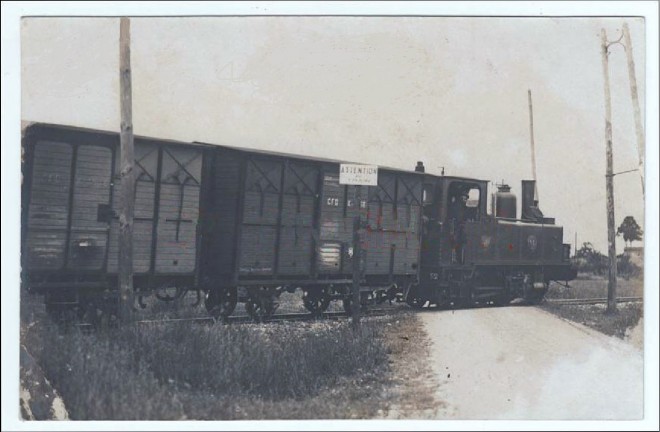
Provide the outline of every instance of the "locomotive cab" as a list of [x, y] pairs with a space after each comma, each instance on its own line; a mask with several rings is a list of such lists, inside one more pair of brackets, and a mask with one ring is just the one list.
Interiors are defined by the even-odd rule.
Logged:
[[453, 177], [437, 177], [427, 176], [424, 188], [424, 221], [425, 247], [423, 251], [422, 262], [428, 265], [438, 265], [442, 263], [462, 264], [464, 260], [463, 246], [465, 245], [466, 237], [465, 226], [467, 222], [476, 222], [481, 220], [486, 214], [487, 181], [468, 179]]

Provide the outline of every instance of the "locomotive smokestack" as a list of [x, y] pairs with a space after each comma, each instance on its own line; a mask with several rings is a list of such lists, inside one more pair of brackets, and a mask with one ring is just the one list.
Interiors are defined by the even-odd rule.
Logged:
[[425, 168], [424, 165], [422, 161], [418, 161], [414, 171], [423, 173], [425, 172]]
[[543, 215], [539, 208], [537, 199], [535, 201], [535, 195], [536, 181], [532, 180], [522, 180], [522, 199], [521, 218], [524, 220], [541, 222], [544, 221]]
[[535, 180], [522, 180], [522, 207], [521, 211], [522, 215], [522, 219], [529, 219], [529, 211], [530, 207], [534, 206], [534, 198]]

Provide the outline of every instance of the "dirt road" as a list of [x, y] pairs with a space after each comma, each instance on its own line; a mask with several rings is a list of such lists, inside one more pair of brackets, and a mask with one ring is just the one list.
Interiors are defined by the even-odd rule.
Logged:
[[534, 307], [507, 307], [474, 309], [455, 311], [434, 311], [419, 314], [431, 341], [430, 360], [438, 382], [436, 398], [442, 407], [437, 411], [437, 418], [450, 419], [585, 419], [595, 420], [616, 419], [640, 419], [643, 413], [643, 356], [640, 350], [623, 341], [566, 321]]

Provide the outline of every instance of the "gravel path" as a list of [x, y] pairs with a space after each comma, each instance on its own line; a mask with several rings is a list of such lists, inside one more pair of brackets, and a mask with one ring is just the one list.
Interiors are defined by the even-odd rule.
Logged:
[[640, 419], [643, 414], [643, 352], [631, 344], [559, 318], [534, 307], [506, 307], [473, 309], [454, 311], [434, 311], [418, 314], [431, 341], [430, 360], [439, 385], [436, 391], [436, 400], [443, 402], [437, 418], [450, 419], [516, 419], [575, 420]]

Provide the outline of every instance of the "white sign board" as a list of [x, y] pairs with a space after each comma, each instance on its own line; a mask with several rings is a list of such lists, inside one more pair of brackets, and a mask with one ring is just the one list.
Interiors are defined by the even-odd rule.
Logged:
[[356, 185], [377, 186], [378, 182], [378, 167], [371, 165], [345, 164], [340, 164], [340, 170], [339, 183], [346, 185]]

